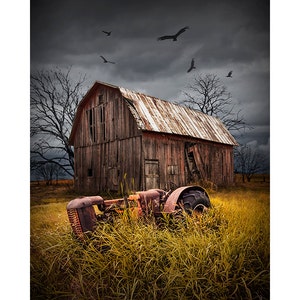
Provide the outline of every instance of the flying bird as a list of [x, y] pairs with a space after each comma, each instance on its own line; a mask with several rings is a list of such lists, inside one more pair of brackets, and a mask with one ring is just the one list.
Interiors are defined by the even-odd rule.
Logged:
[[157, 40], [161, 40], [172, 39], [173, 41], [177, 41], [177, 39], [179, 35], [186, 31], [186, 29], [189, 29], [189, 27], [187, 26], [181, 29], [174, 35], [168, 35], [162, 36], [157, 38]]
[[115, 62], [109, 61], [101, 55], [100, 57], [102, 58], [104, 63], [108, 63], [115, 64]]
[[187, 70], [187, 74], [188, 73], [194, 69], [196, 69], [195, 65], [194, 64], [194, 57], [191, 62], [190, 68]]
[[234, 71], [230, 71], [226, 77], [231, 77], [232, 79], [232, 72]]
[[107, 31], [102, 30], [102, 32], [106, 34], [108, 36], [110, 36], [112, 31], [109, 32]]

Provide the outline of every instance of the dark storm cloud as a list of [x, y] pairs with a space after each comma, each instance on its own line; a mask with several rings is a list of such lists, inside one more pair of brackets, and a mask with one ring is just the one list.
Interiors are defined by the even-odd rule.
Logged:
[[[90, 85], [96, 80], [103, 81], [133, 89], [167, 100], [176, 101], [183, 98], [182, 92], [197, 74], [213, 73], [218, 75], [231, 93], [235, 102], [242, 111], [247, 121], [253, 126], [269, 126], [269, 2], [262, 0], [160, 1], [155, 3], [148, 1], [107, 1], [91, 0], [87, 1], [71, 0], [57, 1], [31, 0], [31, 68], [49, 68], [56, 66], [66, 67], [72, 65], [75, 71], [86, 73], [90, 79]], [[170, 40], [157, 41], [158, 36], [174, 34], [185, 25], [191, 27], [174, 42]], [[186, 73], [192, 58], [195, 59], [196, 70]], [[100, 54], [117, 64], [103, 64]], [[229, 70], [233, 70], [233, 78], [229, 79], [225, 78]], [[101, 30], [112, 31], [111, 37], [107, 37]], [[264, 135], [269, 135], [268, 129]]]
[[[268, 35], [268, 12], [260, 7], [264, 1], [207, 1], [184, 1], [161, 1], [159, 5], [137, 1], [32, 1], [31, 21], [32, 25], [32, 59], [52, 59], [54, 63], [60, 49], [62, 56], [66, 53], [73, 53], [79, 55], [85, 53], [92, 53], [103, 50], [113, 52], [123, 48], [125, 43], [131, 45], [132, 50], [143, 50], [136, 49], [135, 45], [144, 45], [143, 38], [155, 41], [160, 34], [171, 34], [184, 26], [190, 26], [190, 30], [184, 34], [183, 38], [188, 47], [193, 44], [202, 45], [201, 52], [198, 48], [199, 57], [204, 61], [209, 62], [234, 59], [238, 60], [243, 58], [249, 60], [254, 49], [261, 50], [256, 48], [263, 44], [252, 36], [258, 37], [265, 31]], [[105, 40], [101, 30], [113, 30], [111, 38]], [[153, 51], [157, 51], [154, 44], [145, 44]], [[262, 35], [263, 42], [269, 40]], [[260, 19], [259, 14], [263, 15]]]

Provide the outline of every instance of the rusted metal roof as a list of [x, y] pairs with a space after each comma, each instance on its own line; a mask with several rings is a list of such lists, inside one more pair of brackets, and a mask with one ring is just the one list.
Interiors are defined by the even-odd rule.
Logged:
[[139, 129], [143, 130], [187, 136], [193, 137], [215, 142], [232, 145], [237, 145], [236, 141], [230, 133], [219, 119], [189, 108], [150, 96], [135, 92], [119, 87], [119, 89], [122, 95], [126, 100], [129, 108], [137, 123]]
[[100, 85], [107, 86], [111, 88], [118, 89], [126, 102], [132, 114], [136, 121], [138, 128], [145, 131], [149, 131], [187, 136], [229, 145], [238, 145], [234, 138], [223, 124], [218, 118], [210, 116], [198, 111], [167, 101], [159, 99], [155, 97], [132, 91], [125, 88], [97, 81], [87, 93], [78, 106], [69, 141], [71, 145], [73, 144], [76, 131], [82, 110], [91, 93]]

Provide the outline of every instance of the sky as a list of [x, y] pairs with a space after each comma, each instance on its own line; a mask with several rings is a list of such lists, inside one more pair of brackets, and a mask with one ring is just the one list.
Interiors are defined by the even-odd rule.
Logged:
[[[213, 74], [218, 76], [231, 94], [233, 103], [243, 116], [245, 120], [253, 129], [244, 133], [239, 139], [239, 143], [249, 143], [263, 149], [269, 149], [270, 125], [270, 13], [269, 0], [238, 0], [216, 1], [190, 0], [184, 1], [170, 0], [157, 2], [149, 1], [83, 0], [68, 0], [58, 1], [32, 0], [30, 7], [30, 65], [31, 71], [58, 67], [63, 69], [72, 66], [72, 73], [75, 78], [79, 74], [87, 74], [87, 90], [97, 80], [126, 88], [173, 102], [184, 101], [184, 91], [188, 91], [187, 86], [193, 83], [195, 76]], [[189, 27], [176, 41], [168, 40], [158, 41], [157, 38], [164, 35], [172, 35], [185, 26]], [[197, 68], [188, 73], [186, 73], [193, 57]], [[104, 63], [101, 56], [116, 64]], [[233, 73], [232, 78], [225, 77], [231, 69]], [[111, 35], [107, 36], [101, 31], [111, 31]]]

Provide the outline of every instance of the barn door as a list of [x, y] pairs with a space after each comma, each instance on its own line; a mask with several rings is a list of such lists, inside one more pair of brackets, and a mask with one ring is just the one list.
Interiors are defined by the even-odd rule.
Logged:
[[159, 173], [159, 161], [157, 160], [145, 160], [145, 188], [146, 190], [155, 188], [159, 188], [160, 184]]

